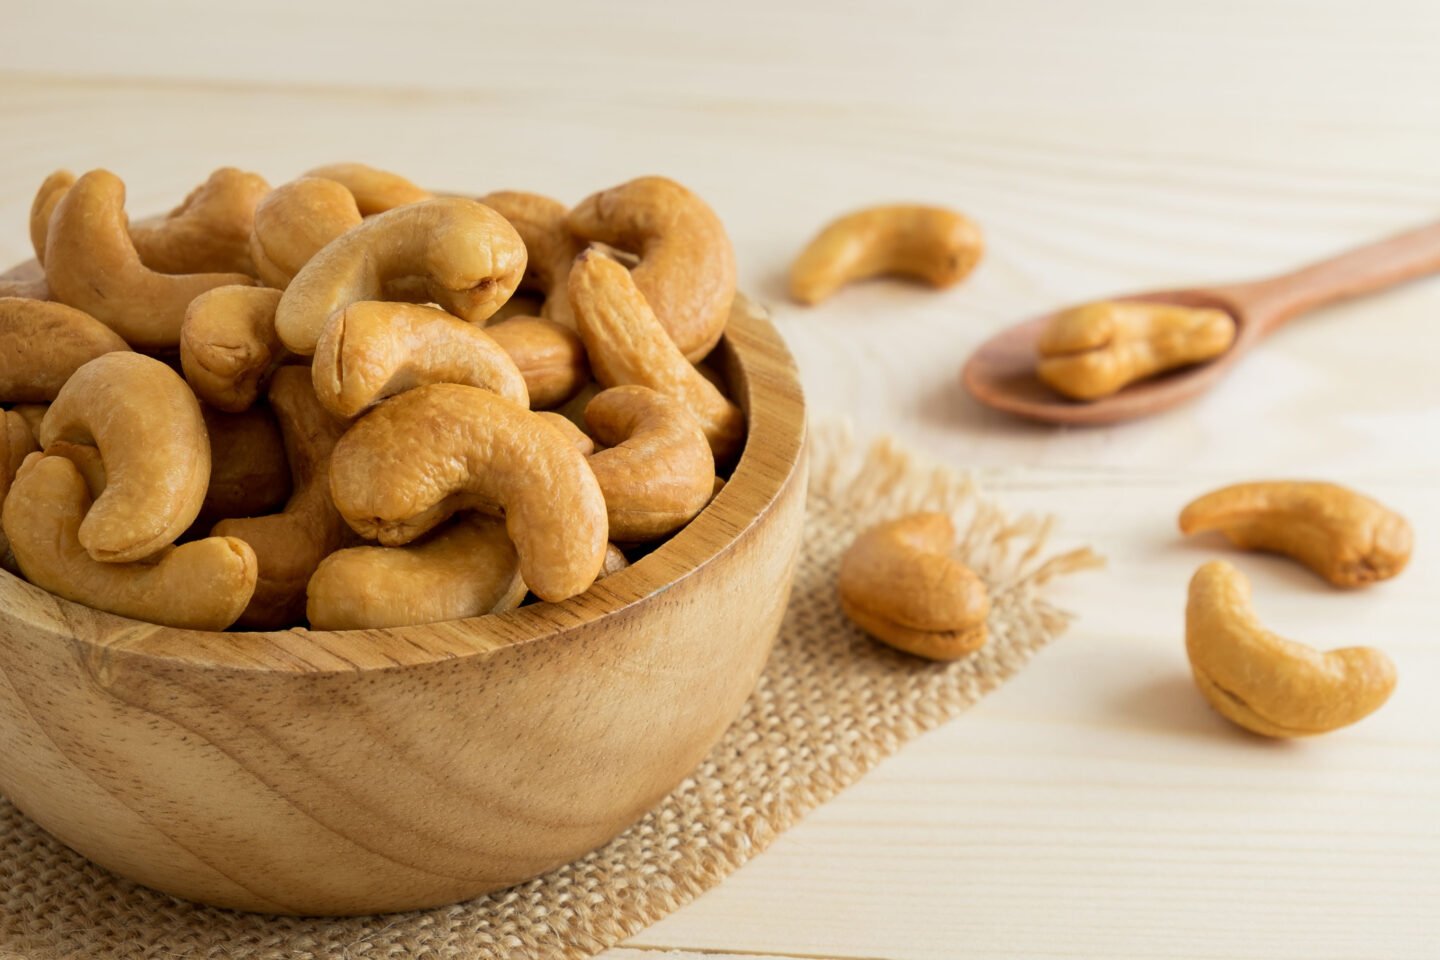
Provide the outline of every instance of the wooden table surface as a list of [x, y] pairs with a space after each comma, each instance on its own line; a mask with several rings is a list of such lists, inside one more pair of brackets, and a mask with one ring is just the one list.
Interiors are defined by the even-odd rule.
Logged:
[[[738, 248], [743, 286], [770, 301], [800, 364], [815, 417], [849, 416], [862, 432], [892, 431], [945, 462], [972, 470], [1010, 508], [1058, 513], [1061, 545], [1091, 543], [1110, 557], [1109, 570], [1073, 577], [1056, 595], [1081, 617], [1071, 632], [1018, 678], [958, 722], [913, 744], [711, 893], [606, 956], [618, 960], [656, 956], [857, 958], [1054, 957], [1436, 957], [1440, 942], [1440, 287], [1436, 279], [1304, 318], [1263, 346], [1211, 397], [1152, 421], [1096, 431], [1039, 429], [976, 408], [957, 385], [962, 360], [988, 334], [1020, 316], [1107, 293], [1267, 273], [1440, 215], [1440, 7], [1431, 0], [1265, 0], [942, 3], [633, 2], [499, 5], [265, 0], [211, 9], [177, 0], [79, 5], [8, 2], [0, 38], [0, 260], [28, 257], [24, 222], [33, 190], [51, 169], [108, 166], [128, 180], [132, 211], [166, 209], [218, 164], [245, 166], [279, 182], [319, 162], [361, 158], [441, 188], [532, 188], [569, 200], [637, 174], [661, 171], [693, 186], [724, 215]], [[1378, 644], [1396, 660], [1401, 681], [1391, 703], [1362, 725], [1313, 741], [1277, 744], [1242, 735], [1211, 714], [1189, 682], [1181, 635], [1185, 583], [1198, 563], [1224, 554], [1253, 577], [1260, 616], [1277, 631], [1322, 646]], [[1420, 548], [1404, 576], [1361, 593], [1337, 593], [1293, 565], [1177, 538], [1175, 514], [1192, 495], [1228, 481], [1279, 476], [1321, 477], [1359, 486], [1410, 516]], [[970, 283], [940, 295], [892, 283], [850, 289], [819, 310], [786, 304], [781, 278], [790, 258], [822, 221], [852, 206], [893, 198], [955, 204], [984, 224], [990, 253]]]

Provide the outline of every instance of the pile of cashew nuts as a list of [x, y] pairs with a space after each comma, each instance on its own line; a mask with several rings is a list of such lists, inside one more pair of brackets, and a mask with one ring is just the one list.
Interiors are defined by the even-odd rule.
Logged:
[[673, 180], [647, 176], [592, 195], [573, 208], [539, 194], [505, 191], [476, 199], [435, 195], [396, 174], [349, 162], [322, 167], [274, 189], [256, 174], [221, 168], [167, 216], [129, 223], [122, 180], [106, 170], [47, 177], [33, 203], [29, 230], [44, 282], [0, 284], [0, 500], [0, 564], [58, 596], [136, 619], [193, 629], [354, 628], [401, 626], [508, 611], [526, 600], [565, 601], [686, 526], [715, 496], [746, 442], [746, 419], [717, 374], [698, 365], [720, 341], [735, 295], [735, 257], [724, 226], [704, 200]]

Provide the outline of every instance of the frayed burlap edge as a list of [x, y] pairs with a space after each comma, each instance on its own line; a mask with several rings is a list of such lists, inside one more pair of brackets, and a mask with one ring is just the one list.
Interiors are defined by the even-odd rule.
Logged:
[[[769, 845], [776, 836], [855, 781], [908, 740], [951, 719], [1017, 671], [1065, 628], [1070, 617], [1043, 599], [1043, 585], [1058, 576], [1100, 563], [1089, 549], [1047, 555], [1051, 518], [1011, 517], [977, 491], [972, 481], [944, 468], [923, 465], [887, 438], [862, 451], [843, 427], [812, 432], [809, 514], [792, 599], [771, 661], [741, 715], [700, 767], [662, 803], [619, 838], [576, 862], [518, 887], [453, 907], [393, 916], [337, 919], [266, 918], [194, 906], [136, 886], [90, 864], [52, 839], [0, 797], [0, 960], [211, 958], [215, 960], [309, 960], [371, 957], [476, 960], [593, 956], [691, 901]], [[833, 589], [839, 557], [858, 529], [876, 521], [920, 509], [952, 512], [961, 535], [956, 554], [985, 580], [991, 592], [990, 641], [981, 651], [952, 665], [931, 664], [893, 651], [866, 638], [841, 616]]]

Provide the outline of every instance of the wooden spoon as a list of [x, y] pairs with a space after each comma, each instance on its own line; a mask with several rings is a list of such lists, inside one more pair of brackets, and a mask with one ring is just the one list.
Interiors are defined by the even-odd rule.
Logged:
[[988, 406], [1032, 419], [1062, 424], [1095, 425], [1118, 422], [1158, 413], [1195, 397], [1216, 383], [1248, 351], [1285, 322], [1313, 309], [1440, 271], [1440, 227], [1438, 223], [1400, 234], [1274, 278], [1234, 284], [1152, 292], [1112, 298], [1224, 309], [1234, 318], [1238, 328], [1235, 342], [1225, 354], [1213, 360], [1130, 385], [1114, 395], [1090, 402], [1072, 401], [1051, 390], [1035, 376], [1037, 338], [1054, 314], [1047, 314], [1010, 327], [978, 347], [963, 370], [964, 385], [975, 398]]

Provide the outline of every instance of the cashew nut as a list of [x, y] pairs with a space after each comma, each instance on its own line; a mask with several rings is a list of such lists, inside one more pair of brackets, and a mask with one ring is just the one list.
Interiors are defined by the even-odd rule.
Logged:
[[576, 448], [581, 454], [588, 457], [595, 452], [596, 447], [593, 439], [577, 426], [573, 421], [558, 413], [550, 411], [537, 412], [538, 417], [565, 436]]
[[328, 319], [316, 344], [311, 374], [318, 399], [332, 414], [351, 419], [379, 401], [418, 386], [433, 383], [457, 383], [488, 389], [526, 407], [529, 401], [525, 380], [508, 354], [481, 328], [433, 307], [377, 301], [359, 301], [342, 308]]
[[572, 329], [575, 325], [567, 294], [568, 274], [574, 259], [585, 247], [566, 227], [567, 208], [560, 202], [539, 194], [517, 191], [497, 191], [480, 198], [480, 202], [496, 210], [510, 222], [524, 242], [527, 252], [527, 267], [519, 289], [539, 294], [544, 299], [540, 316]]
[[335, 505], [354, 530], [389, 546], [411, 541], [462, 509], [505, 515], [507, 530], [519, 553], [522, 577], [536, 595], [550, 601], [563, 600], [586, 590], [601, 569], [608, 532], [604, 499], [590, 466], [568, 439], [522, 407], [492, 392], [457, 384], [431, 384], [398, 395], [355, 423], [336, 446], [330, 468], [330, 483]]
[[893, 647], [932, 660], [951, 660], [973, 652], [985, 644], [990, 603], [985, 585], [972, 571], [950, 555], [955, 546], [956, 532], [949, 516], [939, 513], [918, 513], [876, 525], [860, 534], [843, 556], [839, 576], [839, 599], [844, 614], [865, 632]]
[[355, 162], [331, 164], [315, 168], [303, 175], [308, 178], [321, 178], [339, 183], [352, 195], [360, 213], [364, 216], [379, 214], [397, 207], [433, 199], [434, 195], [400, 175]]
[[[26, 457], [37, 449], [37, 444], [30, 426], [22, 415], [13, 411], [0, 411], [0, 507], [4, 503], [12, 483]], [[0, 567], [14, 572], [18, 569], [1, 526], [0, 529]]]
[[256, 206], [271, 188], [261, 176], [230, 167], [217, 170], [185, 198], [181, 205], [164, 217], [135, 223], [130, 228], [130, 235], [141, 262], [152, 270], [167, 274], [189, 274], [211, 272], [233, 272], [254, 275], [255, 268], [249, 253], [249, 242]]
[[29, 428], [32, 435], [38, 439], [41, 424], [45, 413], [48, 409], [49, 403], [31, 403], [27, 404], [16, 404], [10, 409], [15, 413], [20, 415]]
[[644, 386], [621, 386], [602, 391], [586, 406], [585, 419], [595, 440], [608, 447], [588, 459], [606, 501], [611, 539], [625, 544], [657, 540], [684, 526], [704, 509], [711, 497], [715, 473], [714, 459], [702, 430], [682, 404]]
[[107, 488], [107, 477], [103, 460], [98, 448], [87, 444], [65, 441], [55, 441], [44, 451], [46, 456], [55, 456], [64, 457], [74, 463], [86, 485], [91, 500], [97, 499]]
[[200, 516], [212, 521], [229, 518], [258, 516], [280, 508], [291, 494], [292, 482], [280, 428], [273, 413], [262, 405], [239, 413], [226, 413], [207, 407], [202, 409], [210, 444], [212, 464], [209, 483]]
[[47, 452], [58, 440], [97, 446], [107, 474], [107, 489], [95, 499], [79, 528], [79, 539], [95, 560], [118, 563], [143, 559], [173, 541], [197, 518], [208, 484], [211, 464], [208, 438], [198, 402], [186, 383], [164, 363], [140, 354], [114, 351], [83, 364], [63, 386], [45, 414], [38, 439]]
[[234, 622], [249, 600], [256, 583], [257, 568], [255, 554], [245, 543], [231, 538], [213, 537], [162, 548], [143, 562], [105, 563], [95, 561], [80, 544], [80, 528], [92, 507], [89, 493], [78, 468], [67, 458], [36, 453], [27, 460], [4, 503], [3, 526], [21, 571], [32, 583], [56, 595], [101, 610], [162, 625], [201, 630], [222, 630]]
[[791, 267], [790, 288], [793, 299], [809, 306], [823, 301], [847, 283], [887, 275], [911, 277], [937, 288], [951, 287], [969, 275], [984, 254], [983, 236], [977, 224], [956, 211], [932, 206], [901, 204], [872, 207], [852, 213], [830, 223], [808, 244]]
[[264, 629], [285, 626], [299, 621], [304, 614], [306, 585], [322, 559], [340, 547], [346, 538], [345, 524], [331, 501], [328, 482], [330, 459], [346, 424], [328, 413], [315, 396], [308, 368], [286, 365], [274, 373], [266, 397], [279, 422], [294, 489], [282, 512], [255, 517], [222, 520], [211, 529], [214, 536], [233, 536], [251, 545], [257, 557], [260, 572], [254, 596], [238, 622], [245, 627]]
[[1413, 540], [1412, 528], [1402, 516], [1370, 498], [1347, 488], [1330, 483], [1274, 481], [1237, 484], [1208, 493], [1187, 505], [1180, 515], [1180, 528], [1185, 535], [1218, 530], [1239, 548], [1279, 553], [1295, 558], [1337, 587], [1356, 587], [1397, 576], [1405, 567], [1411, 555]]
[[1385, 704], [1396, 683], [1394, 663], [1381, 651], [1368, 647], [1351, 647], [1325, 652], [1280, 637], [1261, 626], [1252, 610], [1250, 585], [1240, 572], [1225, 562], [1213, 561], [1201, 566], [1190, 582], [1186, 616], [1186, 647], [1197, 687], [1218, 713], [1247, 730], [1270, 737], [1296, 737], [1324, 733], [1356, 722]]
[[[532, 408], [539, 410], [559, 406], [576, 394], [591, 378], [583, 344], [574, 330], [555, 321], [527, 316], [519, 316], [486, 326], [485, 332], [510, 355], [524, 378]], [[568, 299], [562, 289], [561, 298]]]
[[74, 184], [76, 179], [73, 173], [67, 170], [58, 170], [47, 177], [42, 183], [33, 200], [29, 217], [29, 232], [37, 262], [43, 265], [45, 258], [45, 250], [51, 217], [60, 200]]
[[187, 305], [197, 296], [218, 286], [254, 283], [245, 274], [211, 273], [176, 275], [158, 273], [143, 265], [130, 238], [124, 208], [125, 186], [113, 173], [97, 169], [82, 176], [58, 203], [50, 222], [45, 262], [46, 278], [55, 299], [86, 312], [121, 335], [132, 347], [154, 349], [175, 347]]
[[414, 276], [424, 277], [433, 301], [471, 323], [484, 320], [512, 295], [523, 273], [526, 263], [524, 244], [503, 216], [472, 200], [446, 198], [409, 205], [376, 216], [332, 241], [304, 266], [287, 287], [277, 310], [275, 324], [282, 341], [295, 353], [311, 355], [327, 318], [355, 301], [383, 299], [387, 281]]
[[72, 374], [87, 362], [106, 353], [129, 350], [123, 339], [112, 330], [82, 311], [57, 303], [15, 298], [0, 298], [0, 402], [43, 402], [52, 400]]
[[249, 243], [249, 251], [259, 277], [266, 285], [283, 290], [316, 253], [336, 238], [362, 223], [363, 219], [354, 197], [343, 185], [332, 180], [307, 177], [284, 184], [270, 192], [256, 207]]
[[687, 360], [699, 361], [715, 346], [724, 330], [735, 294], [736, 268], [733, 247], [722, 222], [702, 199], [673, 180], [655, 176], [639, 178], [588, 197], [569, 213], [565, 222], [574, 236], [611, 245], [641, 257], [633, 272], [634, 282], [658, 320]]
[[597, 581], [604, 579], [630, 566], [630, 561], [619, 547], [612, 542], [607, 545], [601, 571], [597, 576]]
[[1223, 310], [1190, 308], [1158, 303], [1107, 301], [1077, 307], [1055, 315], [1043, 330], [1037, 343], [1039, 358], [1036, 371], [1040, 379], [1056, 391], [1076, 400], [1093, 400], [1114, 394], [1128, 384], [1175, 368], [1208, 360], [1225, 353], [1233, 342], [1237, 330], [1233, 318]]
[[198, 397], [221, 411], [238, 412], [249, 408], [259, 395], [261, 379], [286, 355], [274, 328], [274, 316], [281, 294], [278, 290], [249, 286], [222, 286], [206, 292], [195, 298], [186, 309], [179, 339], [181, 365], [186, 379]]
[[308, 583], [307, 616], [312, 629], [341, 630], [404, 626], [485, 615], [515, 608], [525, 596], [526, 587], [520, 576], [518, 556], [502, 521], [468, 514], [415, 543], [400, 547], [362, 546], [339, 550], [323, 560]]
[[594, 377], [607, 388], [631, 384], [649, 387], [684, 404], [698, 420], [709, 441], [716, 460], [725, 463], [736, 454], [744, 441], [745, 415], [696, 370], [666, 334], [628, 270], [614, 260], [590, 250], [578, 257], [569, 278], [569, 294]]

